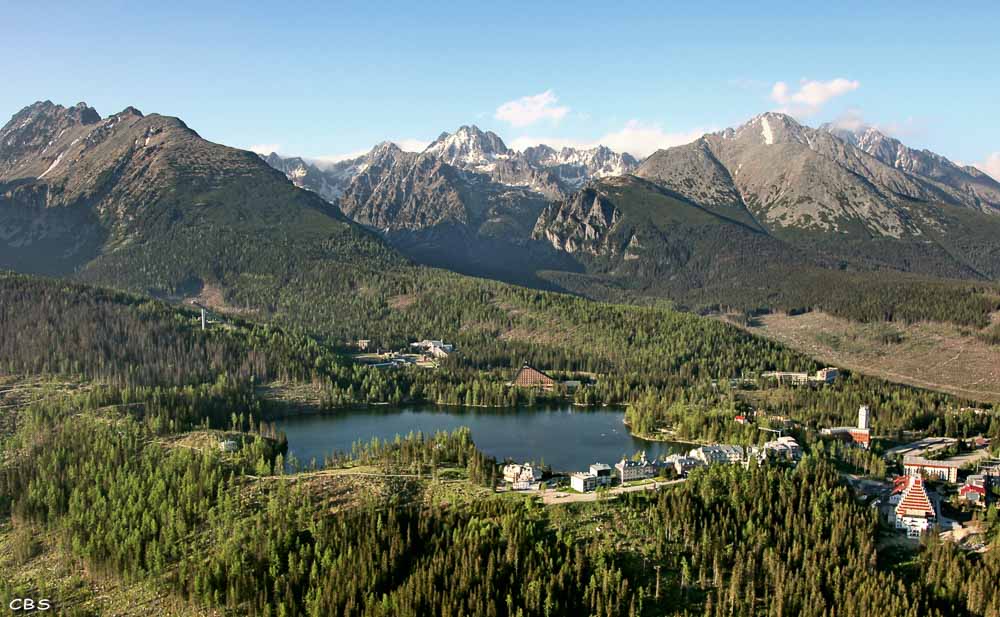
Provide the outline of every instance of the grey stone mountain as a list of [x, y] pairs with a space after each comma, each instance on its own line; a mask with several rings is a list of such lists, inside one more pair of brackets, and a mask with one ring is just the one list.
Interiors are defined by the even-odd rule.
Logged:
[[765, 113], [739, 127], [706, 135], [690, 144], [656, 152], [643, 162], [636, 174], [659, 183], [701, 204], [746, 209], [752, 216], [776, 234], [791, 229], [900, 238], [918, 236], [937, 221], [934, 216], [912, 206], [914, 202], [939, 204], [1000, 213], [991, 204], [993, 182], [983, 174], [972, 174], [931, 153], [917, 153], [882, 135], [876, 140], [870, 131], [859, 139], [828, 130], [805, 127], [785, 114]]
[[570, 196], [592, 178], [631, 172], [638, 163], [631, 156], [618, 154], [602, 146], [585, 151], [566, 148], [558, 151], [544, 146], [520, 152], [509, 149], [497, 134], [472, 126], [462, 126], [453, 133], [443, 133], [420, 153], [405, 152], [387, 141], [361, 157], [340, 163], [335, 167], [323, 167], [298, 159], [269, 156], [264, 159], [299, 186], [316, 191], [353, 220], [380, 232], [394, 245], [412, 258], [469, 273], [496, 276], [518, 281], [532, 278], [535, 268], [551, 265], [551, 251], [529, 237], [541, 210], [552, 201]]
[[743, 209], [772, 231], [779, 233], [785, 229], [840, 233], [861, 232], [883, 236], [899, 237], [920, 232], [902, 209], [903, 200], [930, 198], [934, 191], [923, 182], [901, 171], [890, 167], [828, 133], [804, 126], [784, 114], [766, 113], [756, 117], [740, 127], [706, 135], [690, 144], [656, 152], [644, 161], [636, 173], [673, 190], [699, 203]]
[[584, 262], [589, 272], [615, 275], [634, 282], [641, 275], [650, 287], [685, 278], [695, 287], [716, 283], [757, 281], [761, 289], [786, 273], [804, 269], [893, 270], [930, 276], [997, 280], [1000, 276], [1000, 217], [990, 203], [992, 180], [970, 169], [960, 168], [931, 153], [909, 152], [897, 142], [876, 144], [872, 132], [857, 139], [805, 126], [784, 114], [766, 112], [738, 127], [708, 134], [688, 144], [655, 152], [640, 164], [632, 181], [622, 178], [593, 178], [580, 192], [551, 204], [540, 215], [531, 236]]
[[918, 150], [905, 145], [897, 139], [886, 135], [874, 127], [864, 126], [854, 130], [847, 130], [832, 124], [824, 124], [820, 128], [835, 135], [842, 140], [860, 149], [887, 165], [930, 181], [950, 198], [965, 205], [985, 212], [1000, 213], [1000, 182], [972, 166], [959, 166], [943, 156], [927, 150]]
[[424, 153], [440, 159], [450, 165], [462, 168], [488, 171], [500, 160], [506, 160], [517, 154], [508, 149], [500, 137], [491, 131], [483, 131], [475, 126], [463, 126], [453, 133], [442, 132], [439, 137], [426, 147]]
[[[499, 136], [489, 131], [483, 131], [475, 126], [462, 126], [453, 133], [444, 132], [423, 150], [422, 154], [438, 159], [454, 168], [486, 177], [497, 184], [530, 190], [550, 199], [563, 198], [582, 187], [589, 179], [631, 173], [638, 165], [638, 160], [626, 153], [617, 153], [602, 145], [588, 149], [563, 148], [559, 150], [544, 145], [527, 148], [522, 153], [508, 148]], [[320, 164], [297, 157], [283, 158], [273, 153], [263, 158], [270, 164], [281, 171], [298, 186], [315, 191], [332, 203], [345, 192], [352, 179], [362, 171], [375, 150], [365, 155], [333, 164]]]
[[339, 162], [334, 165], [322, 167], [298, 157], [284, 158], [273, 152], [267, 155], [262, 155], [263, 159], [270, 165], [281, 172], [298, 187], [313, 191], [328, 201], [334, 201], [343, 193], [344, 189], [356, 173], [356, 169], [359, 159]]
[[[366, 156], [357, 173], [335, 202], [344, 214], [353, 220], [378, 231], [397, 248], [415, 260], [468, 273], [521, 281], [533, 278], [534, 267], [552, 261], [533, 251], [529, 235], [539, 212], [548, 202], [545, 193], [536, 189], [541, 180], [533, 188], [520, 180], [535, 172], [517, 167], [519, 161], [502, 158], [505, 151], [500, 141], [485, 140], [488, 151], [447, 146], [439, 150], [428, 149], [421, 153], [404, 152], [393, 144], [382, 144]], [[445, 151], [454, 165], [437, 155]], [[518, 182], [497, 181], [517, 175]]]
[[[379, 231], [405, 253], [420, 261], [435, 255], [435, 265], [462, 270], [466, 261], [479, 264], [476, 274], [492, 275], [486, 264], [509, 266], [511, 253], [536, 254], [541, 244], [578, 262], [608, 256], [642, 262], [642, 254], [658, 253], [657, 271], [675, 273], [679, 263], [712, 243], [689, 244], [670, 223], [751, 240], [780, 264], [809, 254], [816, 263], [843, 264], [864, 269], [887, 268], [966, 278], [992, 278], [1000, 271], [993, 239], [982, 236], [996, 221], [968, 226], [971, 213], [997, 213], [994, 180], [972, 168], [962, 168], [933, 153], [913, 150], [872, 130], [848, 135], [829, 126], [810, 128], [783, 114], [771, 112], [756, 116], [743, 125], [703, 136], [692, 143], [656, 152], [642, 162], [602, 146], [586, 150], [539, 145], [520, 152], [509, 148], [497, 134], [468, 125], [441, 135], [420, 154], [382, 146], [331, 171], [292, 159], [270, 161], [297, 184], [317, 191], [354, 220]], [[646, 216], [642, 203], [669, 204], [670, 217]], [[519, 268], [529, 273], [552, 265], [522, 261]], [[611, 182], [630, 173], [652, 184]], [[339, 174], [323, 182], [309, 182], [317, 173]], [[717, 246], [721, 260], [729, 248], [725, 241]], [[614, 231], [620, 225], [633, 229], [629, 235]], [[660, 242], [671, 246], [658, 252]]]
[[124, 286], [129, 280], [150, 289], [170, 290], [186, 279], [224, 275], [222, 268], [212, 266], [215, 252], [232, 261], [243, 249], [222, 242], [226, 233], [237, 246], [255, 246], [258, 255], [263, 247], [302, 230], [329, 238], [342, 233], [368, 234], [350, 224], [337, 209], [309, 191], [298, 190], [255, 154], [206, 141], [177, 118], [153, 114], [145, 115], [131, 107], [105, 118], [84, 104], [68, 108], [47, 101], [36, 103], [18, 112], [0, 131], [0, 268], [52, 274], [70, 273]]

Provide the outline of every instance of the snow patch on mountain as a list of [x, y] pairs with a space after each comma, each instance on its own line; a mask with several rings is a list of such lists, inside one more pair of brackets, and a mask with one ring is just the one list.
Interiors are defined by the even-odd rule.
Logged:
[[766, 117], [762, 117], [761, 120], [761, 125], [762, 135], [764, 139], [765, 144], [769, 145], [773, 145], [774, 141], [774, 137], [769, 123]]

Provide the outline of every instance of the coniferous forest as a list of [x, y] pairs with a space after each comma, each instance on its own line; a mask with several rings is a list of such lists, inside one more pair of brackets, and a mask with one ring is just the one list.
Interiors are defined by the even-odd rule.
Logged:
[[[291, 328], [228, 317], [201, 331], [198, 313], [137, 296], [24, 276], [3, 275], [0, 293], [0, 370], [8, 381], [0, 396], [16, 396], [20, 384], [44, 384], [10, 404], [5, 413], [0, 503], [4, 518], [4, 570], [0, 590], [6, 599], [30, 591], [16, 572], [54, 549], [93, 576], [130, 585], [151, 584], [182, 611], [242, 615], [998, 615], [996, 551], [970, 555], [934, 537], [912, 558], [877, 548], [879, 522], [836, 472], [844, 464], [884, 478], [885, 463], [821, 443], [810, 430], [849, 419], [862, 401], [878, 408], [880, 430], [940, 434], [998, 434], [993, 415], [958, 411], [971, 402], [861, 376], [843, 375], [831, 388], [790, 390], [775, 398], [729, 386], [727, 378], [772, 369], [814, 369], [810, 359], [722, 324], [672, 312], [668, 308], [596, 305], [557, 295], [498, 287], [493, 291], [529, 310], [531, 320], [574, 323], [575, 339], [528, 344], [508, 337], [456, 338], [470, 349], [446, 360], [437, 370], [379, 370], [352, 362], [343, 344]], [[734, 428], [727, 418], [754, 405], [799, 421], [811, 453], [797, 467], [709, 467], [674, 487], [591, 503], [546, 506], [527, 498], [492, 493], [499, 474], [498, 462], [479, 453], [469, 432], [411, 436], [361, 447], [325, 469], [302, 470], [285, 462], [286, 442], [270, 422], [276, 412], [267, 385], [303, 383], [323, 393], [317, 409], [418, 400], [447, 404], [523, 405], [571, 395], [580, 403], [628, 403], [633, 431], [673, 426], [690, 438], [760, 442], [761, 436]], [[578, 392], [526, 393], [505, 387], [513, 367], [526, 358], [560, 371], [597, 377]], [[70, 614], [89, 614], [59, 586], [49, 589]], [[236, 452], [222, 452], [207, 435], [224, 435], [239, 442]], [[370, 476], [343, 476], [359, 469], [378, 480], [341, 486]], [[984, 514], [987, 527], [996, 531], [996, 509]]]

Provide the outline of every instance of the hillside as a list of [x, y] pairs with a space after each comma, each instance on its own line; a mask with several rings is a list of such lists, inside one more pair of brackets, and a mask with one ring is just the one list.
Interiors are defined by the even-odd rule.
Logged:
[[798, 315], [772, 314], [760, 316], [750, 321], [747, 328], [753, 334], [773, 339], [827, 363], [892, 381], [950, 393], [954, 395], [995, 402], [1000, 400], [1000, 348], [975, 331], [945, 323], [919, 322], [910, 324], [858, 323], [815, 311]]
[[[269, 295], [316, 263], [338, 271], [344, 290], [399, 259], [375, 237], [352, 224], [335, 208], [311, 192], [299, 190], [253, 153], [208, 142], [176, 118], [143, 114], [132, 108], [104, 119], [83, 104], [69, 109], [43, 101], [21, 110], [0, 132], [0, 266], [28, 272], [71, 275], [81, 279], [162, 295], [196, 294], [206, 282], [228, 290], [250, 282], [265, 282]], [[255, 298], [253, 304], [267, 306], [267, 298]]]

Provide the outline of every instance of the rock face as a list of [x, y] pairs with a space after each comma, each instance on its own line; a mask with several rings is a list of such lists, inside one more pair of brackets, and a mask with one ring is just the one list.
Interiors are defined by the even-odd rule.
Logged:
[[346, 187], [357, 173], [359, 169], [366, 161], [366, 157], [359, 157], [326, 165], [313, 164], [299, 157], [283, 158], [274, 152], [262, 157], [269, 165], [282, 172], [298, 187], [313, 191], [328, 201], [333, 202], [342, 195]]
[[553, 169], [562, 182], [571, 186], [580, 187], [590, 179], [631, 174], [638, 166], [638, 161], [628, 153], [617, 153], [604, 146], [600, 146], [583, 150], [565, 147], [558, 151], [545, 144], [525, 149], [523, 156], [532, 167]]
[[[338, 206], [348, 217], [383, 234], [393, 244], [415, 259], [473, 274], [490, 275], [521, 281], [531, 277], [537, 268], [553, 265], [550, 248], [529, 238], [541, 210], [552, 201], [567, 198], [590, 179], [633, 171], [637, 163], [631, 156], [600, 147], [587, 150], [564, 149], [557, 151], [544, 145], [521, 153], [508, 148], [499, 135], [473, 126], [462, 126], [453, 133], [443, 133], [421, 153], [405, 152], [390, 142], [379, 144], [364, 156], [329, 167], [320, 167], [299, 159], [285, 159], [272, 155], [264, 159], [299, 186], [311, 189]], [[518, 274], [510, 275], [513, 265]]]
[[766, 112], [740, 127], [706, 135], [690, 144], [656, 152], [641, 165], [637, 174], [662, 184], [699, 203], [716, 206], [744, 207], [760, 222], [777, 234], [786, 228], [828, 233], [861, 233], [897, 237], [920, 232], [910, 222], [901, 205], [903, 200], [929, 198], [929, 188], [901, 171], [892, 169], [828, 133], [802, 126], [789, 116]]
[[[582, 187], [590, 179], [632, 173], [639, 163], [627, 153], [618, 154], [603, 146], [587, 149], [564, 148], [559, 150], [543, 145], [520, 152], [508, 148], [499, 136], [474, 126], [463, 126], [453, 133], [443, 133], [420, 154], [438, 160], [455, 169], [475, 175], [471, 180], [470, 191], [495, 192], [502, 189], [494, 185], [531, 191], [551, 200], [563, 198]], [[336, 202], [346, 192], [355, 178], [369, 168], [386, 144], [380, 144], [364, 156], [330, 165], [321, 165], [298, 158], [283, 158], [273, 153], [264, 158], [268, 163], [281, 171], [298, 186], [315, 191], [329, 201]]]
[[996, 183], [984, 175], [955, 166], [942, 157], [928, 152], [917, 152], [871, 129], [856, 134], [825, 127], [817, 130], [802, 125], [787, 115], [765, 112], [739, 127], [706, 135], [690, 144], [659, 151], [645, 160], [636, 173], [705, 206], [743, 208], [772, 233], [787, 237], [803, 232], [835, 237], [912, 239], [927, 235], [929, 227], [940, 227], [940, 218], [921, 204], [935, 204], [1000, 214], [994, 205]]
[[607, 255], [612, 256], [619, 252], [620, 247], [609, 241], [610, 233], [621, 217], [621, 213], [598, 183], [583, 189], [561, 203], [552, 205], [545, 209], [539, 217], [533, 230], [533, 237], [537, 239], [546, 239], [554, 248], [570, 253], [587, 253], [593, 255]]
[[452, 166], [483, 171], [489, 171], [496, 162], [512, 158], [516, 153], [508, 149], [500, 137], [489, 131], [484, 132], [475, 126], [462, 126], [455, 133], [451, 134], [444, 132], [424, 150], [424, 154], [435, 157]]

